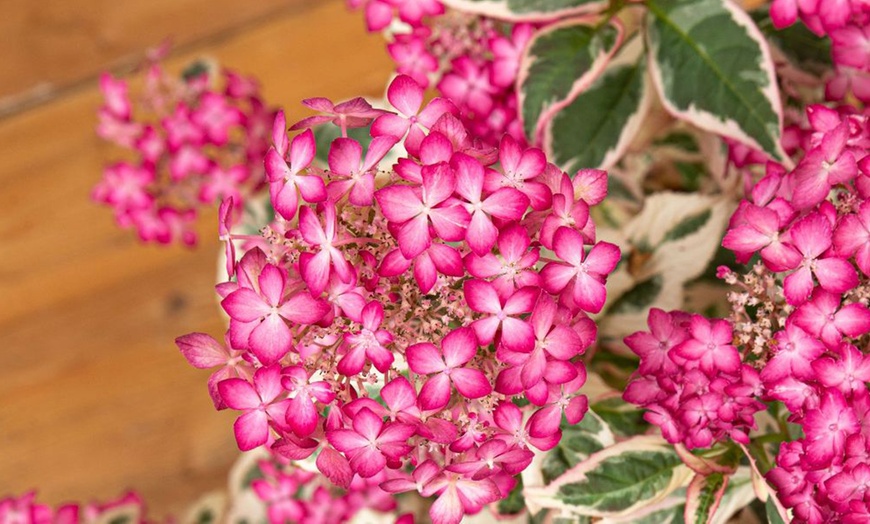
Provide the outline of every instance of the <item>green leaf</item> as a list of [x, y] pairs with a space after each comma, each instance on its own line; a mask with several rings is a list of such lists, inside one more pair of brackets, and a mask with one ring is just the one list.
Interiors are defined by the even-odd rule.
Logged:
[[722, 498], [728, 483], [728, 477], [721, 473], [713, 473], [707, 476], [696, 474], [687, 490], [687, 503], [685, 507], [684, 519], [687, 523], [698, 524], [706, 524], [710, 522]]
[[571, 174], [584, 167], [607, 169], [619, 160], [639, 130], [651, 99], [647, 80], [646, 67], [639, 39], [635, 39], [622, 50], [593, 83], [545, 124], [543, 132], [543, 144], [549, 159]]
[[483, 15], [488, 17], [518, 21], [549, 20], [570, 15], [597, 12], [607, 5], [607, 0], [442, 0], [443, 4], [458, 10]]
[[539, 141], [540, 135], [547, 120], [591, 84], [600, 74], [621, 40], [621, 29], [611, 24], [592, 26], [588, 20], [569, 20], [548, 27], [538, 32], [527, 46], [521, 62], [517, 80], [519, 105], [525, 134], [533, 144]]
[[646, 310], [650, 306], [655, 303], [663, 287], [663, 278], [659, 275], [654, 275], [649, 278], [640, 282], [623, 294], [617, 300], [613, 302], [608, 310], [608, 314], [634, 312]]
[[499, 515], [515, 515], [525, 511], [525, 499], [522, 494], [523, 488], [523, 484], [521, 476], [517, 475], [515, 478], [517, 479], [517, 484], [507, 497], [499, 501], [496, 506]]
[[557, 447], [547, 453], [542, 463], [542, 474], [546, 485], [586, 458], [590, 455], [611, 445], [615, 442], [614, 436], [607, 424], [594, 412], [589, 411], [577, 425], [568, 425], [563, 419], [563, 436]]
[[608, 516], [627, 515], [644, 507], [656, 504], [664, 500], [690, 478], [691, 472], [682, 462], [674, 449], [659, 437], [643, 436], [630, 439], [606, 448], [594, 454], [568, 471], [548, 486], [540, 488], [526, 488], [525, 494], [528, 501], [540, 507], [560, 510], [564, 513], [603, 517]]
[[781, 102], [775, 79], [774, 67], [766, 41], [749, 16], [737, 6], [722, 0], [648, 0], [647, 34], [652, 78], [666, 108], [674, 115], [708, 131], [732, 138], [762, 150], [781, 161], [786, 158], [780, 145], [782, 126]]
[[776, 507], [774, 499], [774, 494], [770, 493], [766, 502], [765, 507], [767, 518], [769, 524], [785, 524], [784, 520], [779, 513]]
[[712, 211], [708, 208], [698, 213], [685, 217], [666, 233], [664, 237], [664, 242], [678, 240], [696, 232], [702, 228], [710, 219], [712, 215]]
[[644, 433], [649, 428], [649, 424], [643, 419], [643, 412], [635, 406], [626, 402], [619, 397], [612, 397], [600, 401], [591, 405], [590, 409], [604, 421], [613, 432], [622, 437], [629, 437]]
[[604, 460], [594, 469], [587, 472], [585, 480], [559, 486], [559, 495], [566, 504], [574, 506], [584, 506], [611, 512], [624, 510], [637, 501], [651, 498], [669, 485], [672, 479], [674, 468], [682, 464], [676, 453], [663, 450], [657, 452], [649, 451], [628, 451]]
[[770, 18], [768, 7], [750, 12], [751, 16], [768, 41], [778, 48], [792, 63], [800, 68], [813, 73], [820, 74], [832, 68], [831, 44], [830, 39], [817, 36], [802, 23], [797, 23], [782, 29], [777, 29]]

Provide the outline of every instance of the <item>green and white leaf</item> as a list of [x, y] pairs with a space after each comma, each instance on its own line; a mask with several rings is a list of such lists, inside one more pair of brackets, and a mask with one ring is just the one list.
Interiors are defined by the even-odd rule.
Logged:
[[757, 498], [751, 480], [751, 471], [749, 467], [742, 466], [732, 475], [718, 508], [711, 523], [712, 524], [726, 524], [739, 512]]
[[527, 500], [532, 500], [539, 507], [559, 510], [563, 513], [601, 517], [615, 517], [630, 514], [645, 506], [659, 503], [687, 482], [693, 473], [682, 462], [672, 447], [659, 437], [642, 436], [632, 438], [599, 451], [574, 467], [546, 487], [526, 488], [525, 495]]
[[643, 420], [643, 411], [636, 406], [627, 402], [622, 399], [621, 394], [618, 393], [614, 396], [599, 400], [591, 405], [590, 408], [601, 419], [608, 425], [610, 431], [614, 434], [623, 437], [628, 437], [644, 433], [649, 428], [649, 424]]
[[728, 0], [649, 0], [646, 30], [652, 78], [666, 109], [675, 116], [710, 132], [726, 136], [762, 150], [780, 161], [788, 160], [780, 144], [782, 129], [782, 109], [772, 58], [765, 39], [748, 14]]
[[598, 12], [608, 5], [607, 0], [441, 0], [445, 5], [454, 9], [493, 18], [515, 21], [541, 21], [557, 19], [565, 16], [594, 13]]
[[723, 496], [729, 480], [729, 476], [722, 473], [717, 472], [707, 475], [696, 474], [687, 489], [687, 501], [684, 512], [684, 519], [686, 523], [697, 524], [710, 524]]
[[620, 517], [605, 517], [598, 521], [597, 524], [684, 524], [683, 516], [686, 498], [682, 491], [684, 490], [677, 490], [671, 495], [657, 504], [645, 506], [633, 513]]
[[541, 464], [541, 470], [543, 477], [543, 485], [559, 477], [593, 453], [597, 452], [615, 443], [614, 435], [604, 420], [591, 410], [589, 410], [579, 424], [563, 428], [563, 435], [559, 444], [554, 448], [546, 453]]
[[525, 134], [531, 143], [540, 143], [544, 126], [558, 111], [591, 85], [602, 72], [621, 42], [622, 36], [622, 26], [618, 22], [598, 24], [595, 19], [571, 19], [557, 23], [537, 32], [526, 48], [520, 63], [517, 81], [518, 104]]
[[549, 159], [571, 174], [582, 168], [597, 168], [607, 170], [620, 159], [635, 137], [652, 100], [652, 90], [649, 84], [641, 38], [634, 38], [620, 50], [601, 75], [583, 92], [546, 122], [543, 128], [543, 147]]

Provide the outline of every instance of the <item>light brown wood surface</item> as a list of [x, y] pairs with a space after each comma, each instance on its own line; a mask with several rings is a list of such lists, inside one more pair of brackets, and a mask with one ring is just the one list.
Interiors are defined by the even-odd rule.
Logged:
[[[116, 229], [109, 210], [89, 202], [89, 190], [116, 151], [94, 136], [95, 112], [100, 102], [95, 73], [125, 54], [137, 55], [172, 31], [188, 44], [168, 61], [176, 68], [203, 54], [260, 79], [266, 99], [289, 110], [288, 120], [304, 115], [297, 101], [318, 95], [341, 99], [357, 95], [381, 96], [391, 69], [381, 37], [366, 34], [360, 14], [346, 12], [341, 0], [226, 0], [192, 1], [6, 0], [0, 32], [0, 94], [11, 94], [43, 81], [69, 85], [50, 100], [0, 120], [0, 400], [0, 496], [36, 488], [42, 501], [107, 499], [133, 487], [144, 495], [154, 516], [177, 513], [204, 491], [224, 486], [227, 469], [237, 455], [231, 429], [232, 413], [215, 413], [205, 390], [208, 372], [191, 369], [174, 347], [173, 338], [190, 331], [204, 331], [219, 337], [223, 328], [213, 291], [218, 253], [215, 212], [205, 213], [198, 224], [202, 242], [195, 250], [140, 245], [132, 232]], [[102, 48], [106, 33], [119, 39], [109, 52]], [[38, 59], [58, 66], [42, 71], [34, 61]]]

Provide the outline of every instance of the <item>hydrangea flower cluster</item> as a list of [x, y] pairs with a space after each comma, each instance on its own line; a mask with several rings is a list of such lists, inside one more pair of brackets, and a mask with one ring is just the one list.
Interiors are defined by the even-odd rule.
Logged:
[[[658, 405], [660, 368], [679, 366], [682, 359], [702, 353], [708, 356], [708, 369], [716, 369], [717, 376], [740, 369], [742, 382], [731, 394], [732, 402], [759, 407], [755, 400], [780, 401], [789, 411], [788, 421], [801, 427], [802, 437], [782, 444], [774, 467], [767, 476], [782, 503], [793, 510], [796, 522], [867, 522], [870, 517], [869, 467], [870, 448], [870, 357], [866, 356], [870, 321], [868, 277], [870, 270], [870, 127], [866, 114], [815, 106], [808, 107], [809, 132], [806, 153], [792, 172], [773, 162], [732, 217], [722, 245], [733, 251], [742, 264], [758, 259], [744, 276], [722, 266], [718, 275], [741, 290], [728, 295], [733, 308], [730, 322], [653, 311], [650, 316], [651, 333], [634, 334], [625, 341], [641, 356], [641, 367], [624, 398], [651, 409], [646, 418], [660, 427], [668, 440], [704, 445], [693, 436], [703, 429], [691, 424], [704, 418], [686, 419], [685, 410], [677, 421], [689, 424], [683, 427], [663, 416]], [[717, 424], [727, 423], [732, 413], [709, 411]], [[695, 388], [696, 379], [682, 381], [683, 388]], [[729, 435], [739, 442], [746, 442], [742, 435]], [[698, 368], [705, 370], [702, 355]]]
[[367, 509], [380, 512], [391, 512], [397, 507], [393, 497], [377, 486], [387, 478], [382, 474], [366, 479], [356, 477], [346, 489], [337, 489], [322, 475], [293, 466], [283, 467], [271, 461], [260, 461], [259, 468], [264, 476], [253, 481], [251, 487], [259, 499], [264, 503], [269, 522], [275, 523], [324, 524], [337, 524], [350, 521], [360, 510]]
[[144, 503], [137, 493], [130, 492], [115, 500], [104, 503], [66, 503], [56, 507], [37, 502], [35, 492], [29, 492], [18, 497], [13, 496], [0, 499], [0, 522], [12, 524], [51, 524], [55, 523], [72, 524], [91, 524], [101, 522], [106, 522], [118, 517], [120, 512], [125, 516], [138, 516], [138, 520], [129, 520], [130, 524], [144, 524], [146, 520]]
[[844, 100], [849, 92], [864, 103], [870, 101], [870, 31], [867, 26], [870, 21], [870, 3], [860, 0], [840, 0], [834, 1], [810, 0], [773, 0], [770, 9], [771, 18], [776, 27], [783, 28], [793, 24], [799, 19], [820, 36], [829, 35], [832, 43], [832, 55], [836, 68], [836, 76], [827, 83], [826, 95], [829, 100]]
[[139, 99], [131, 102], [126, 81], [104, 74], [99, 81], [105, 102], [99, 111], [98, 133], [100, 137], [132, 152], [128, 160], [121, 160], [106, 167], [102, 180], [93, 188], [92, 198], [113, 208], [117, 223], [124, 228], [134, 228], [144, 242], [195, 244], [196, 235], [192, 228], [199, 208], [232, 198], [238, 211], [245, 198], [264, 185], [262, 159], [268, 148], [269, 131], [275, 112], [264, 105], [256, 82], [231, 71], [221, 72], [222, 87], [212, 85], [218, 80], [205, 68], [193, 68], [182, 80], [167, 74], [156, 60], [148, 64], [144, 89]]
[[401, 21], [404, 30], [392, 32], [387, 48], [396, 65], [396, 71], [411, 77], [426, 88], [434, 79], [438, 93], [454, 102], [458, 110], [457, 115], [471, 133], [488, 145], [496, 145], [504, 134], [508, 134], [521, 143], [525, 144], [525, 137], [518, 117], [515, 84], [522, 54], [526, 45], [532, 38], [534, 27], [529, 24], [516, 24], [509, 26], [493, 19], [454, 11], [445, 12], [444, 6], [436, 0], [347, 0], [350, 8], [363, 8], [368, 31], [377, 32], [393, 26], [394, 21]]
[[[547, 450], [559, 443], [562, 417], [575, 424], [585, 415], [588, 399], [578, 391], [587, 376], [580, 356], [594, 341], [597, 327], [587, 314], [600, 312], [605, 300], [605, 282], [620, 258], [617, 246], [597, 241], [589, 209], [606, 195], [606, 172], [582, 169], [573, 179], [548, 162], [539, 149], [525, 148], [506, 135], [496, 148], [482, 146], [462, 124], [452, 103], [438, 97], [424, 106], [424, 87], [402, 74], [389, 85], [388, 98], [396, 112], [379, 114], [371, 125], [373, 139], [367, 148], [345, 135], [331, 142], [327, 170], [312, 166], [316, 143], [310, 129], [289, 140], [279, 113], [266, 163], [276, 220], [257, 241], [232, 235], [228, 222], [221, 226], [228, 244], [245, 240], [247, 250], [236, 265], [230, 249], [230, 268], [236, 278], [217, 286], [230, 321], [226, 347], [206, 335], [192, 334], [178, 340], [183, 353], [197, 368], [221, 367], [209, 383], [215, 403], [241, 412], [234, 429], [241, 450], [267, 445], [276, 455], [295, 461], [316, 455], [316, 468], [337, 485], [346, 487], [360, 479], [387, 478], [378, 485], [389, 493], [412, 491], [437, 498], [429, 514], [437, 524], [453, 523], [510, 493], [517, 474], [530, 464], [534, 449]], [[400, 142], [408, 153], [391, 168], [382, 166], [385, 155]], [[371, 122], [370, 108], [361, 104], [341, 121]]]
[[755, 428], [754, 414], [766, 407], [756, 399], [760, 392], [760, 380], [758, 372], [751, 366], [743, 363], [736, 347], [732, 345], [733, 337], [732, 326], [728, 321], [720, 319], [709, 320], [700, 315], [691, 315], [680, 312], [669, 313], [653, 308], [649, 315], [649, 332], [638, 332], [624, 339], [629, 348], [641, 358], [636, 378], [630, 382], [623, 396], [626, 401], [642, 406], [647, 410], [643, 418], [660, 428], [667, 442], [684, 445], [689, 449], [710, 447], [713, 443], [731, 440], [745, 444], [749, 443], [748, 431]]

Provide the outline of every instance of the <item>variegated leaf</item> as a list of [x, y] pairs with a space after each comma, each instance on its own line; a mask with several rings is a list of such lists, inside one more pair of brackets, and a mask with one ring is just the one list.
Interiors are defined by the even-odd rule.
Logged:
[[684, 512], [685, 523], [698, 524], [709, 524], [721, 501], [729, 480], [729, 476], [718, 472], [707, 475], [696, 474], [687, 488], [687, 501]]
[[541, 21], [557, 19], [565, 16], [594, 13], [600, 11], [608, 5], [607, 0], [441, 0], [445, 5], [458, 10], [481, 15], [492, 18], [515, 21]]
[[525, 134], [531, 143], [540, 143], [544, 124], [579, 94], [589, 87], [602, 72], [621, 42], [622, 28], [617, 22], [597, 24], [595, 19], [570, 19], [552, 25], [538, 32], [526, 47], [520, 66], [517, 81], [518, 104]]
[[782, 161], [787, 159], [780, 144], [782, 129], [782, 108], [771, 55], [763, 36], [748, 14], [728, 0], [651, 0], [646, 3], [649, 11], [646, 29], [652, 77], [666, 109], [674, 115], [708, 131], [735, 139], [761, 150]]
[[652, 100], [641, 39], [635, 38], [623, 47], [598, 78], [583, 92], [546, 122], [543, 129], [543, 145], [549, 159], [571, 174], [584, 167], [608, 169], [620, 159], [636, 135]]

